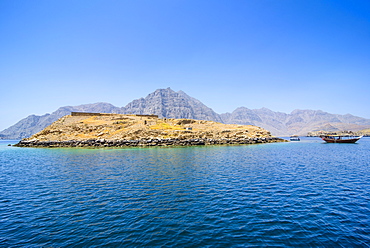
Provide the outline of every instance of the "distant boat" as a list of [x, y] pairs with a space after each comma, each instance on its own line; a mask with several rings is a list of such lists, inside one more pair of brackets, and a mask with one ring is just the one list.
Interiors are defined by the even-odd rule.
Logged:
[[290, 141], [300, 141], [300, 140], [299, 136], [295, 135], [293, 135], [290, 137]]
[[333, 135], [323, 135], [319, 137], [326, 142], [329, 143], [354, 143], [356, 142], [364, 136], [353, 136], [347, 135], [349, 136]]

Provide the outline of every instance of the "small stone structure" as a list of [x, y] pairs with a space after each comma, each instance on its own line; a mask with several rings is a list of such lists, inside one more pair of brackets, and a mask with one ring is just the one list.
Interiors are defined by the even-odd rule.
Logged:
[[96, 113], [82, 112], [71, 112], [71, 116], [98, 116], [107, 115], [111, 115], [109, 114]]
[[[110, 113], [100, 113], [82, 112], [71, 112], [71, 116], [115, 116], [118, 114]], [[131, 114], [124, 114], [122, 115], [131, 116], [141, 117], [154, 118], [158, 118], [158, 115], [149, 115]]]

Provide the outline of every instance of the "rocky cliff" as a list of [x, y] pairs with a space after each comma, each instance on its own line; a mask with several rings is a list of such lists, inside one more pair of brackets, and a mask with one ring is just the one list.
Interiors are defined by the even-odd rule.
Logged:
[[273, 111], [266, 108], [256, 109], [249, 109], [245, 107], [239, 107], [230, 113], [218, 114], [198, 100], [189, 96], [181, 91], [176, 92], [169, 88], [165, 89], [159, 89], [145, 97], [132, 101], [124, 107], [117, 107], [107, 103], [99, 103], [76, 106], [70, 106], [62, 107], [50, 114], [46, 114], [41, 116], [31, 115], [5, 130], [0, 133], [0, 138], [5, 139], [20, 139], [28, 137], [40, 131], [61, 117], [70, 114], [70, 112], [90, 112], [132, 114], [154, 114], [160, 117], [175, 118], [184, 118], [200, 120], [211, 120], [228, 124], [254, 125], [262, 127], [268, 130], [275, 136], [287, 136], [295, 134], [301, 135], [305, 135], [309, 132], [323, 130], [327, 131], [348, 130], [356, 131], [368, 128], [370, 128], [370, 120], [348, 114], [344, 115], [331, 114], [320, 110], [295, 110], [289, 114]]

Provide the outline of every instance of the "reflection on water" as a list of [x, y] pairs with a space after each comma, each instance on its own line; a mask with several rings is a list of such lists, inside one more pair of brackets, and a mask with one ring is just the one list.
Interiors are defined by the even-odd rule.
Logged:
[[253, 145], [175, 148], [91, 149], [39, 149], [7, 147], [5, 142], [0, 142], [0, 242], [3, 247], [46, 246], [62, 247], [69, 246], [178, 246], [182, 247], [225, 246], [341, 246], [345, 247], [364, 246], [370, 243], [370, 190], [369, 157], [370, 139], [363, 138], [358, 144], [324, 144], [319, 140], [312, 138], [293, 143]]

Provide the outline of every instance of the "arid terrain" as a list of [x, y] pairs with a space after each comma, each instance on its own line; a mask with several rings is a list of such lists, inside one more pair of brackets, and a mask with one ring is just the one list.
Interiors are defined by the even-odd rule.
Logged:
[[73, 113], [70, 115], [64, 116], [40, 132], [20, 142], [20, 146], [27, 144], [31, 146], [99, 146], [102, 144], [105, 146], [127, 146], [127, 144], [142, 146], [148, 145], [191, 145], [214, 144], [242, 144], [272, 142], [277, 142], [282, 140], [272, 137], [270, 132], [260, 127], [249, 125], [224, 124], [212, 121], [206, 121], [187, 119], [175, 119], [165, 118], [161, 119], [154, 115], [134, 115], [112, 114], [80, 113]]

